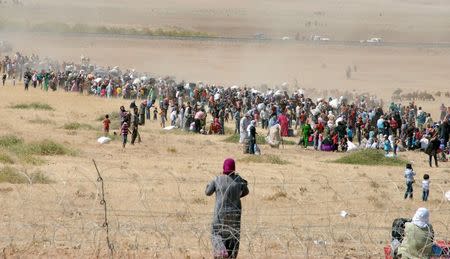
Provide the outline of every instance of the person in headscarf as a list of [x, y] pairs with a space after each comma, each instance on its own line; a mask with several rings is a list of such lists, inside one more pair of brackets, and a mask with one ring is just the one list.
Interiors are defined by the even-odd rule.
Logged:
[[288, 135], [288, 127], [289, 129], [288, 117], [283, 113], [278, 116], [278, 120], [281, 127], [281, 136], [283, 137], [287, 137]]
[[240, 134], [240, 138], [239, 143], [243, 144], [246, 138], [247, 139], [248, 139], [247, 128], [250, 124], [251, 120], [251, 115], [248, 111], [243, 118], [241, 120], [239, 125], [240, 127], [240, 131], [239, 129]]
[[305, 150], [308, 146], [309, 140], [309, 137], [311, 133], [312, 129], [310, 124], [308, 120], [302, 127], [302, 137], [303, 143]]
[[256, 129], [255, 124], [256, 126], [256, 121], [254, 120], [252, 120], [247, 128], [247, 132], [249, 140], [249, 154], [255, 154], [256, 136]]
[[397, 253], [403, 259], [405, 258], [412, 259], [430, 258], [432, 254], [432, 250], [434, 235], [433, 227], [429, 222], [429, 213], [428, 209], [424, 208], [419, 208], [416, 212], [411, 222], [405, 223], [405, 235]]
[[281, 128], [279, 124], [275, 124], [275, 125], [269, 128], [269, 133], [267, 137], [266, 138], [266, 142], [273, 148], [279, 148], [280, 143], [282, 143], [281, 131], [280, 128]]
[[212, 227], [212, 241], [214, 258], [237, 258], [240, 240], [240, 228], [242, 207], [240, 199], [250, 193], [247, 185], [247, 181], [245, 180], [235, 172], [235, 161], [229, 158], [224, 161], [223, 168], [223, 174], [217, 177], [207, 185], [205, 193], [208, 197], [215, 193], [216, 193], [216, 199]]

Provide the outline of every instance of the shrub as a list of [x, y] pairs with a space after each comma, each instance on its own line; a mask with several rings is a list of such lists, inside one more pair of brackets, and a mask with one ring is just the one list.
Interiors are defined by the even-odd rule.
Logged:
[[63, 128], [67, 130], [80, 130], [78, 129], [93, 130], [94, 128], [94, 127], [90, 125], [85, 123], [71, 122], [72, 123], [67, 123], [63, 125]]
[[34, 124], [35, 124], [54, 125], [55, 123], [54, 121], [47, 119], [42, 119], [38, 117], [37, 118], [27, 121]]
[[72, 155], [75, 153], [74, 152], [60, 144], [52, 141], [50, 140], [45, 140], [37, 142], [31, 143], [28, 146], [32, 154], [39, 155], [49, 156], [60, 155]]
[[334, 161], [334, 162], [339, 163], [345, 164], [360, 165], [374, 165], [395, 166], [404, 166], [407, 162], [406, 160], [398, 158], [390, 158], [386, 157], [382, 151], [378, 150], [366, 149], [368, 150], [362, 150], [350, 153]]
[[4, 183], [19, 184], [29, 183], [29, 182], [26, 176], [19, 173], [17, 169], [10, 167], [3, 167], [0, 171], [0, 183]]
[[30, 176], [31, 182], [34, 184], [49, 184], [54, 182], [42, 172], [38, 171], [40, 172], [32, 173]]
[[239, 159], [240, 162], [249, 163], [264, 163], [273, 164], [284, 165], [289, 163], [289, 161], [284, 160], [279, 157], [275, 155], [250, 155], [243, 158]]
[[41, 172], [32, 173], [28, 178], [25, 174], [20, 173], [17, 169], [16, 169], [12, 167], [3, 167], [0, 171], [0, 183], [22, 184], [29, 184], [31, 180], [32, 185], [33, 184], [49, 184], [53, 182], [52, 180], [51, 180]]
[[10, 155], [5, 152], [1, 150], [0, 151], [0, 163], [7, 164], [14, 164], [14, 160], [12, 159]]
[[0, 147], [4, 147], [7, 148], [17, 145], [19, 145], [23, 144], [23, 139], [20, 138], [13, 135], [3, 135], [5, 136], [0, 136]]
[[17, 105], [10, 106], [10, 108], [17, 109], [28, 109], [41, 110], [45, 110], [52, 111], [55, 109], [48, 104], [36, 102], [33, 102], [28, 104], [27, 103], [15, 104]]

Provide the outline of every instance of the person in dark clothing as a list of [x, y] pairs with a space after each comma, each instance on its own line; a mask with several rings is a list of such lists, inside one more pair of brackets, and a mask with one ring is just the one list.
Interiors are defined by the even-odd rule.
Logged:
[[134, 107], [133, 114], [131, 117], [131, 123], [132, 135], [131, 144], [134, 145], [136, 138], [139, 137], [138, 140], [139, 143], [140, 141], [140, 139], [138, 131], [139, 121], [138, 107]]
[[242, 208], [240, 199], [248, 195], [249, 191], [247, 183], [242, 177], [235, 173], [235, 161], [231, 158], [224, 160], [223, 169], [223, 174], [217, 177], [207, 185], [205, 192], [206, 196], [210, 196], [216, 192], [216, 199], [212, 227], [212, 241], [214, 258], [237, 258], [240, 241], [240, 228]]
[[256, 137], [256, 133], [255, 122], [253, 119], [247, 129], [249, 136], [249, 154], [255, 154]]
[[7, 77], [7, 75], [5, 72], [2, 76], [2, 86], [5, 86], [5, 82]]
[[443, 139], [444, 145], [446, 148], [449, 141], [450, 131], [450, 123], [446, 120], [444, 120], [440, 126], [440, 131], [439, 129], [440, 135], [440, 139]]
[[439, 148], [440, 142], [438, 138], [436, 132], [432, 137], [426, 150], [426, 152], [429, 156], [429, 164], [431, 168], [432, 166], [432, 158], [434, 157], [435, 162], [435, 166], [438, 167], [437, 154]]
[[139, 121], [139, 125], [145, 125], [145, 121], [146, 117], [145, 116], [147, 104], [147, 100], [145, 100], [140, 104], [139, 117], [140, 115]]

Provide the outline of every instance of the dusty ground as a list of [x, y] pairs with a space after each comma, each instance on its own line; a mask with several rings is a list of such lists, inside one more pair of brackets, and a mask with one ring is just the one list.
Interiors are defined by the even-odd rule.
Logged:
[[[224, 137], [191, 135], [177, 132], [163, 132], [154, 121], [140, 129], [144, 143], [121, 150], [119, 140], [103, 147], [95, 143], [100, 130], [69, 131], [61, 128], [65, 123], [74, 122], [86, 123], [100, 129], [98, 117], [129, 103], [122, 100], [107, 100], [59, 92], [44, 93], [33, 89], [24, 94], [21, 86], [0, 88], [0, 136], [11, 132], [29, 141], [48, 138], [78, 150], [76, 157], [46, 157], [47, 164], [36, 166], [17, 163], [13, 166], [28, 173], [41, 170], [56, 183], [49, 185], [20, 185], [0, 184], [0, 200], [2, 215], [0, 248], [6, 248], [3, 253], [28, 257], [86, 257], [105, 256], [107, 252], [102, 208], [99, 203], [100, 188], [91, 159], [96, 159], [104, 179], [111, 237], [117, 253], [123, 256], [174, 258], [186, 257], [197, 258], [210, 256], [209, 229], [214, 199], [205, 197], [203, 192], [207, 182], [220, 172], [222, 161], [229, 156], [238, 159], [238, 170], [250, 183], [250, 195], [242, 201], [244, 207], [241, 252], [242, 258], [341, 258], [347, 255], [358, 258], [381, 257], [382, 248], [389, 238], [391, 222], [394, 218], [412, 216], [417, 207], [426, 206], [431, 209], [431, 218], [438, 238], [449, 238], [450, 203], [443, 201], [443, 192], [450, 189], [448, 165], [443, 164], [439, 169], [428, 169], [425, 155], [417, 153], [401, 153], [402, 158], [412, 160], [419, 177], [430, 172], [432, 184], [429, 204], [418, 202], [420, 187], [416, 184], [415, 201], [403, 201], [403, 167], [344, 166], [329, 162], [342, 155], [306, 151], [290, 145], [278, 151], [262, 146], [262, 153], [276, 155], [288, 161], [286, 165], [247, 163], [240, 146], [223, 142]], [[275, 86], [287, 81], [294, 89], [296, 80], [299, 87], [323, 89], [333, 88], [371, 92], [386, 99], [397, 87], [409, 91], [424, 89], [432, 92], [448, 90], [450, 60], [448, 48], [321, 46], [291, 42], [283, 43], [260, 43], [158, 40], [75, 36], [47, 34], [0, 33], [0, 38], [13, 42], [14, 48], [27, 54], [33, 53], [58, 59], [79, 61], [81, 55], [89, 56], [96, 63], [134, 68], [158, 75], [174, 75], [179, 79], [229, 85], [233, 84], [255, 86], [265, 83]], [[338, 40], [356, 40], [379, 36], [394, 42], [450, 42], [449, 1], [436, 0], [330, 1], [229, 1], [221, 3], [200, 0], [180, 1], [117, 1], [30, 1], [25, 1], [25, 7], [0, 6], [0, 17], [9, 20], [26, 20], [30, 22], [54, 21], [103, 25], [166, 27], [174, 26], [226, 36], [251, 36], [260, 31], [271, 37], [294, 36], [298, 31], [303, 38], [317, 33]], [[11, 103], [38, 101], [52, 105], [56, 110], [51, 112], [9, 109]], [[439, 103], [450, 104], [448, 98], [441, 98], [434, 102], [418, 103], [437, 117]], [[358, 70], [349, 81], [345, 79], [345, 68], [356, 65]], [[344, 219], [339, 216], [341, 210], [349, 211], [350, 217]], [[30, 123], [35, 118], [48, 121], [44, 124]], [[312, 27], [304, 27], [310, 20]]]
[[[434, 224], [438, 238], [449, 238], [448, 228], [450, 203], [443, 200], [443, 192], [450, 189], [448, 165], [444, 164], [438, 169], [428, 169], [424, 154], [412, 152], [400, 154], [404, 159], [412, 160], [419, 177], [426, 173], [431, 174], [432, 187], [429, 201], [426, 205], [418, 200], [420, 188], [416, 183], [415, 201], [403, 201], [403, 168], [337, 165], [329, 161], [342, 155], [302, 150], [294, 145], [277, 150], [262, 146], [262, 153], [276, 155], [290, 163], [285, 165], [262, 164], [246, 162], [240, 146], [223, 142], [224, 137], [196, 135], [162, 131], [153, 120], [140, 129], [144, 143], [122, 149], [118, 140], [103, 146], [96, 144], [99, 130], [84, 130], [70, 131], [61, 128], [66, 123], [76, 121], [100, 128], [100, 124], [96, 119], [103, 114], [117, 110], [120, 105], [129, 103], [122, 100], [108, 100], [61, 92], [44, 93], [34, 89], [25, 94], [20, 87], [0, 88], [1, 101], [0, 116], [4, 118], [0, 128], [0, 135], [11, 133], [22, 137], [27, 141], [49, 138], [77, 150], [79, 155], [72, 157], [45, 157], [46, 164], [39, 166], [16, 164], [16, 168], [29, 173], [39, 170], [56, 182], [50, 185], [21, 185], [1, 184], [2, 235], [1, 246], [6, 248], [6, 253], [25, 255], [94, 256], [97, 252], [104, 255], [106, 250], [102, 208], [99, 203], [100, 186], [91, 159], [96, 159], [104, 179], [111, 235], [117, 254], [126, 255], [172, 257], [178, 258], [187, 254], [195, 258], [210, 255], [209, 229], [214, 199], [203, 194], [207, 182], [220, 173], [222, 161], [229, 156], [237, 159], [238, 172], [250, 183], [250, 195], [242, 201], [244, 209], [241, 254], [243, 258], [318, 257], [331, 257], [348, 255], [356, 257], [380, 256], [384, 245], [389, 238], [391, 221], [396, 217], [412, 215], [417, 207], [426, 206], [431, 209], [431, 219]], [[38, 101], [50, 104], [56, 111], [13, 110], [7, 107], [11, 104]], [[338, 216], [341, 210], [347, 210], [351, 216], [345, 219]], [[34, 118], [49, 120], [44, 124], [29, 123]], [[326, 244], [314, 244], [315, 240], [324, 240]]]

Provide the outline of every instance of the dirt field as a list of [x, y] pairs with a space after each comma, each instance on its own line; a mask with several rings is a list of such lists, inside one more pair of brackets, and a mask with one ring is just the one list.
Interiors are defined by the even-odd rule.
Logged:
[[[448, 238], [448, 228], [450, 203], [443, 200], [443, 192], [450, 189], [448, 166], [444, 164], [438, 169], [428, 169], [425, 155], [413, 152], [400, 154], [403, 158], [413, 161], [419, 177], [425, 173], [431, 173], [432, 185], [429, 204], [419, 202], [420, 187], [416, 184], [416, 198], [412, 201], [403, 201], [404, 184], [402, 167], [345, 166], [329, 162], [342, 155], [302, 150], [295, 146], [287, 146], [283, 149], [275, 150], [263, 145], [262, 152], [280, 157], [289, 163], [283, 165], [247, 162], [248, 156], [242, 155], [240, 146], [223, 142], [224, 137], [183, 134], [179, 132], [165, 132], [153, 121], [141, 128], [143, 143], [122, 150], [119, 139], [104, 147], [96, 143], [100, 127], [99, 116], [117, 110], [120, 104], [128, 105], [124, 100], [107, 100], [61, 92], [44, 93], [35, 89], [25, 94], [21, 88], [1, 87], [0, 93], [2, 100], [0, 115], [4, 119], [0, 127], [0, 135], [13, 134], [22, 137], [28, 142], [41, 139], [51, 139], [77, 151], [77, 156], [45, 157], [46, 164], [36, 166], [18, 163], [12, 166], [23, 172], [42, 172], [53, 180], [53, 184], [16, 185], [0, 184], [0, 192], [3, 222], [0, 227], [2, 232], [1, 247], [7, 247], [6, 253], [21, 255], [66, 255], [70, 257], [93, 257], [97, 252], [105, 257], [106, 249], [102, 207], [99, 203], [100, 186], [91, 159], [96, 159], [104, 180], [111, 237], [118, 254], [142, 257], [210, 257], [209, 230], [214, 199], [204, 196], [204, 189], [208, 181], [220, 172], [222, 162], [227, 156], [236, 158], [239, 173], [250, 183], [250, 195], [243, 200], [243, 228], [241, 254], [243, 258], [278, 258], [331, 257], [349, 255], [357, 258], [381, 255], [383, 246], [389, 238], [391, 221], [396, 217], [412, 215], [417, 207], [426, 206], [431, 209], [431, 218], [438, 238]], [[8, 107], [12, 104], [36, 101], [50, 104], [56, 111], [15, 110]], [[63, 125], [74, 121], [91, 125], [95, 130], [64, 130]], [[350, 216], [344, 219], [339, 216], [341, 210], [349, 211]]]
[[[96, 160], [104, 180], [110, 233], [116, 256], [142, 258], [210, 258], [210, 227], [214, 198], [203, 195], [206, 184], [221, 171], [223, 159], [230, 157], [237, 159], [237, 169], [250, 184], [250, 195], [243, 199], [243, 217], [240, 256], [247, 258], [380, 258], [389, 237], [392, 220], [397, 217], [411, 217], [419, 206], [429, 207], [437, 239], [449, 239], [450, 203], [444, 200], [443, 193], [450, 190], [448, 163], [430, 170], [424, 154], [414, 152], [402, 153], [400, 157], [413, 162], [419, 180], [425, 172], [431, 175], [430, 201], [426, 204], [420, 202], [420, 185], [416, 183], [414, 201], [403, 201], [404, 184], [402, 167], [347, 166], [330, 162], [343, 154], [315, 152], [288, 145], [278, 151], [262, 145], [262, 154], [281, 157], [287, 164], [251, 163], [238, 145], [224, 142], [225, 137], [196, 135], [164, 131], [153, 121], [141, 128], [142, 143], [122, 150], [119, 139], [102, 146], [95, 141], [101, 135], [99, 117], [117, 110], [120, 105], [128, 106], [128, 101], [103, 99], [62, 92], [45, 93], [33, 88], [25, 94], [21, 85], [15, 87], [0, 87], [0, 135], [13, 134], [24, 138], [26, 142], [50, 139], [77, 151], [75, 156], [48, 156], [42, 165], [32, 165], [18, 161], [10, 166], [24, 173], [41, 172], [52, 180], [53, 184], [0, 184], [1, 233], [0, 246], [6, 256], [75, 258], [107, 257], [103, 207], [99, 204], [101, 189], [92, 160]], [[279, 85], [287, 81], [292, 88], [340, 89], [373, 93], [387, 100], [396, 88], [406, 91], [426, 90], [432, 92], [448, 90], [450, 59], [450, 48], [373, 47], [305, 44], [291, 41], [275, 43], [161, 40], [45, 34], [0, 32], [0, 40], [9, 40], [17, 50], [27, 54], [35, 53], [61, 60], [79, 61], [81, 55], [89, 56], [95, 63], [147, 71], [159, 76], [174, 75], [180, 80], [242, 86]], [[319, 34], [338, 40], [358, 40], [378, 36], [394, 42], [450, 42], [450, 3], [444, 0], [318, 1], [231, 1], [223, 2], [198, 0], [148, 1], [106, 1], [30, 0], [22, 7], [0, 4], [0, 18], [11, 20], [25, 19], [30, 22], [54, 21], [108, 25], [167, 27], [175, 26], [225, 36], [250, 36], [260, 32], [272, 37]], [[55, 111], [18, 110], [9, 108], [13, 104], [37, 101], [51, 105]], [[435, 102], [418, 103], [436, 117], [440, 103], [450, 104], [450, 98], [440, 98]], [[85, 123], [93, 129], [65, 130], [64, 125], [72, 122]], [[347, 66], [358, 67], [351, 80], [344, 79]], [[343, 209], [351, 214], [345, 220], [339, 214]], [[304, 27], [310, 20], [312, 27]]]

